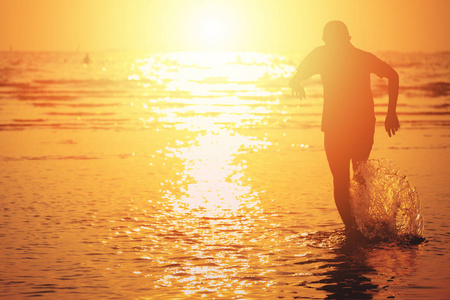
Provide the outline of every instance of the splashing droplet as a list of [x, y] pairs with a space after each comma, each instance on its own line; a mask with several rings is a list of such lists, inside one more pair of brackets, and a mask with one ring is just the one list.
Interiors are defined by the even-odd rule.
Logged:
[[367, 238], [374, 240], [397, 240], [402, 241], [423, 238], [423, 218], [421, 214], [420, 201], [415, 188], [411, 185], [406, 176], [394, 167], [392, 161], [384, 159], [368, 160], [368, 162], [360, 167], [353, 177], [350, 189], [350, 202], [352, 209], [359, 231]]

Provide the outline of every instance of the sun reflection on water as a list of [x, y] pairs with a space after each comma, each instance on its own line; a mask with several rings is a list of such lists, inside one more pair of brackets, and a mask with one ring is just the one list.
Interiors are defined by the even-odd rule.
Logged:
[[[200, 56], [196, 53], [176, 53], [166, 57], [166, 65], [171, 65], [167, 61], [176, 61], [173, 67], [160, 69], [155, 72], [149, 64], [142, 65], [141, 70], [146, 78], [163, 82], [165, 91], [173, 92], [176, 97], [165, 97], [150, 100], [142, 105], [143, 109], [153, 113], [151, 117], [139, 119], [147, 125], [158, 124], [166, 129], [185, 133], [158, 152], [172, 167], [171, 175], [161, 182], [161, 202], [165, 211], [157, 222], [161, 222], [151, 238], [167, 252], [163, 257], [147, 252], [143, 256], [159, 260], [158, 266], [165, 268], [164, 274], [155, 278], [155, 287], [180, 287], [185, 295], [206, 295], [214, 293], [218, 296], [243, 295], [247, 293], [248, 287], [256, 283], [269, 286], [274, 283], [264, 280], [264, 273], [272, 271], [268, 269], [253, 270], [249, 267], [256, 262], [260, 267], [268, 264], [267, 255], [249, 254], [258, 242], [256, 223], [265, 221], [259, 197], [265, 192], [253, 187], [251, 179], [246, 173], [248, 155], [271, 146], [272, 142], [250, 135], [244, 135], [240, 129], [263, 124], [271, 113], [270, 105], [278, 106], [277, 92], [269, 91], [257, 85], [257, 81], [264, 77], [270, 78], [271, 74], [284, 72], [276, 69], [264, 55], [239, 55], [227, 53], [204, 53]], [[178, 92], [184, 92], [186, 97], [179, 97]], [[268, 95], [274, 96], [264, 100], [259, 99]]]
[[138, 120], [146, 128], [153, 128], [167, 134], [165, 145], [153, 155], [149, 167], [162, 172], [164, 177], [160, 180], [159, 199], [150, 200], [144, 205], [133, 205], [132, 213], [141, 217], [126, 219], [128, 228], [117, 227], [115, 238], [128, 236], [133, 240], [151, 244], [139, 247], [135, 253], [139, 261], [145, 261], [142, 267], [133, 269], [134, 275], [152, 278], [154, 288], [168, 288], [180, 291], [186, 296], [197, 295], [205, 296], [213, 294], [219, 297], [239, 297], [248, 293], [249, 286], [259, 285], [263, 290], [275, 283], [264, 276], [273, 271], [267, 250], [281, 242], [276, 240], [276, 232], [265, 232], [265, 226], [278, 226], [274, 223], [266, 224], [267, 216], [262, 209], [261, 198], [265, 192], [255, 187], [247, 171], [249, 155], [272, 146], [266, 135], [259, 137], [244, 129], [265, 125], [275, 109], [279, 115], [281, 90], [261, 86], [261, 81], [289, 77], [293, 71], [288, 63], [283, 64], [279, 58], [253, 53], [172, 53], [158, 55], [135, 62], [129, 80], [157, 92], [162, 96], [145, 99], [134, 99], [133, 104]]
[[295, 107], [288, 86], [289, 79], [295, 71], [293, 63], [286, 58], [281, 56], [258, 53], [232, 52], [177, 52], [153, 54], [149, 57], [136, 60], [132, 65], [130, 72], [127, 76], [128, 82], [149, 97], [135, 98], [130, 104], [133, 115], [139, 115], [137, 125], [146, 128], [173, 128], [180, 130], [198, 131], [203, 130], [209, 131], [225, 127], [231, 129], [264, 126], [268, 124], [283, 124], [291, 118], [282, 115], [288, 105]]
[[211, 216], [226, 214], [233, 214], [243, 207], [257, 209], [258, 204], [257, 191], [253, 191], [248, 179], [245, 179], [244, 171], [247, 167], [244, 160], [239, 160], [238, 155], [254, 149], [269, 147], [270, 142], [257, 140], [256, 138], [243, 136], [225, 128], [220, 130], [197, 136], [195, 144], [185, 147], [167, 149], [183, 162], [184, 170], [177, 182], [177, 189], [166, 191], [165, 197], [173, 202], [175, 211], [182, 212], [186, 210], [199, 209]]
[[[186, 130], [192, 132], [207, 132], [203, 134], [198, 134], [194, 140], [185, 145], [177, 140], [176, 147], [165, 147], [166, 157], [179, 160], [184, 169], [176, 174], [177, 180], [171, 179], [170, 189], [165, 190], [163, 198], [173, 203], [174, 211], [201, 210], [211, 215], [236, 213], [241, 208], [256, 208], [258, 204], [257, 196], [258, 192], [254, 190], [244, 172], [247, 167], [244, 160], [238, 158], [240, 154], [266, 147], [272, 144], [266, 140], [259, 140], [255, 137], [241, 135], [233, 130], [266, 123], [272, 112], [269, 105], [279, 105], [279, 99], [267, 99], [268, 96], [278, 97], [283, 93], [278, 90], [272, 91], [260, 86], [260, 79], [288, 78], [293, 72], [292, 66], [287, 63], [281, 63], [282, 57], [274, 57], [259, 53], [203, 52], [181, 52], [157, 55], [137, 61], [132, 69], [136, 72], [130, 76], [129, 80], [144, 78], [163, 86], [165, 92], [184, 92], [186, 97], [165, 97], [150, 100], [142, 105], [143, 109], [151, 111], [155, 116], [139, 119], [146, 126], [157, 124], [177, 130]], [[256, 100], [261, 97], [266, 99]]]
[[218, 96], [237, 91], [263, 93], [268, 93], [259, 86], [261, 79], [270, 80], [282, 78], [289, 78], [295, 71], [295, 67], [284, 58], [260, 53], [214, 52], [176, 52], [165, 54], [156, 54], [148, 58], [136, 60], [131, 68], [132, 74], [128, 75], [128, 80], [148, 80], [139, 84], [155, 83], [164, 86], [166, 91], [188, 91], [190, 95], [205, 96]]

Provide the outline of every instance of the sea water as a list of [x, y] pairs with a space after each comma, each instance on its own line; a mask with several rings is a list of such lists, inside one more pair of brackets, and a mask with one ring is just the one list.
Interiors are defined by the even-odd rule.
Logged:
[[[448, 188], [449, 110], [449, 53], [376, 53], [379, 57], [391, 64], [400, 74], [399, 116], [401, 128], [395, 137], [388, 138], [382, 126], [387, 106], [387, 83], [374, 77], [372, 81], [377, 123], [371, 159], [362, 172], [363, 179], [353, 183], [354, 207], [359, 227], [367, 239], [348, 239], [334, 204], [332, 181], [323, 148], [323, 135], [320, 131], [322, 104], [322, 86], [317, 76], [305, 83], [307, 99], [300, 101], [292, 96], [288, 83], [304, 54], [227, 53], [140, 53], [120, 52], [90, 53], [91, 63], [83, 63], [84, 53], [34, 53], [4, 52], [0, 57], [0, 298], [11, 299], [39, 296], [48, 299], [207, 299], [350, 298], [443, 299], [449, 294], [449, 192]], [[422, 243], [407, 243], [403, 238], [410, 235], [426, 238]]]

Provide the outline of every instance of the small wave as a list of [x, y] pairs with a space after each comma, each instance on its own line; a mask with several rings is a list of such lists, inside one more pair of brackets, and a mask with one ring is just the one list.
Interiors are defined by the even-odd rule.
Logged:
[[388, 149], [397, 150], [413, 150], [436, 149], [446, 149], [450, 146], [446, 145], [439, 145], [437, 146], [433, 146], [411, 147], [404, 147], [392, 146], [388, 147]]
[[450, 104], [446, 103], [438, 105], [431, 106], [434, 108], [437, 109], [448, 109], [450, 106]]
[[78, 155], [76, 156], [32, 156], [12, 157], [2, 157], [1, 160], [4, 161], [30, 161], [49, 160], [92, 160], [99, 159], [98, 157], [86, 156], [82, 155]]
[[54, 84], [61, 85], [75, 85], [79, 84], [100, 85], [111, 85], [116, 83], [117, 82], [113, 80], [103, 79], [51, 79], [49, 80], [34, 80], [33, 82], [37, 84], [48, 85]]
[[37, 100], [56, 101], [71, 101], [76, 100], [80, 98], [79, 96], [67, 95], [52, 95], [34, 94], [28, 93], [26, 94], [20, 94], [16, 95], [17, 99], [21, 101], [33, 101]]
[[33, 106], [38, 107], [56, 107], [63, 106], [67, 107], [84, 108], [109, 107], [113, 107], [122, 105], [124, 104], [118, 103], [78, 103], [74, 104], [64, 103], [44, 102], [40, 102], [42, 103], [32, 103]]
[[[3, 80], [1, 81], [0, 82], [0, 88], [11, 88], [22, 89], [26, 89], [30, 88], [30, 84], [25, 82], [26, 83], [20, 82], [11, 82], [7, 80]], [[0, 71], [1, 73], [1, 68]]]
[[[450, 89], [450, 82], [438, 82], [432, 82], [425, 84], [415, 86], [411, 85], [400, 86], [399, 89], [402, 92], [407, 92], [416, 91], [419, 93], [423, 93], [430, 97], [440, 97], [449, 95]], [[380, 84], [375, 84], [372, 92], [374, 97], [382, 97], [388, 93], [387, 85], [384, 83]]]
[[115, 123], [119, 123], [128, 122], [132, 121], [132, 119], [124, 118], [90, 118], [88, 119], [84, 119], [84, 121], [89, 122], [96, 122], [111, 123], [111, 122]]
[[106, 112], [102, 113], [98, 113], [80, 112], [48, 112], [47, 115], [66, 116], [106, 116], [115, 115], [115, 113], [108, 113]]
[[404, 86], [400, 87], [400, 90], [418, 90], [426, 92], [430, 97], [437, 97], [446, 96], [449, 94], [450, 90], [450, 83], [446, 82], [432, 82], [430, 83], [418, 86]]
[[21, 122], [29, 123], [40, 122], [44, 122], [47, 120], [43, 119], [13, 119], [14, 123], [15, 122], [23, 123]]
[[406, 176], [392, 166], [392, 162], [385, 159], [378, 159], [376, 160], [369, 160], [366, 164], [362, 165], [354, 177], [351, 183], [351, 204], [358, 228], [365, 237], [371, 240], [396, 240], [405, 241], [419, 238], [423, 238], [423, 220], [418, 193], [410, 183]]
[[[398, 112], [397, 115], [419, 115], [417, 116], [426, 115], [450, 115], [450, 112], [432, 111], [423, 111], [421, 112]], [[381, 114], [376, 114], [379, 115], [383, 115], [383, 113], [379, 113]]]
[[[34, 123], [24, 122], [19, 122], [17, 123], [6, 123], [0, 124], [0, 131], [16, 131], [23, 130], [29, 128], [42, 128], [63, 129], [83, 129], [87, 127], [83, 124], [75, 123], [48, 123], [38, 122]], [[86, 128], [88, 129], [94, 129], [92, 128]]]

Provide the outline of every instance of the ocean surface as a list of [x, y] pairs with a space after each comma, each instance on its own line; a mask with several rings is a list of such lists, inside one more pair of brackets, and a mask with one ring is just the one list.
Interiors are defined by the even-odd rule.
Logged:
[[[449, 163], [450, 145], [450, 53], [376, 53], [397, 70], [400, 76], [398, 113], [402, 129], [389, 139], [383, 124], [387, 103], [387, 82], [374, 76], [372, 82], [377, 122], [375, 142], [367, 175], [373, 182], [371, 191], [360, 191], [368, 202], [374, 193], [381, 196], [377, 208], [389, 209], [381, 221], [390, 226], [404, 222], [426, 241], [411, 243], [380, 227], [375, 240], [346, 238], [332, 196], [332, 180], [323, 148], [323, 134], [320, 130], [322, 99], [320, 76], [306, 81], [306, 99], [300, 101], [292, 96], [288, 83], [304, 54], [284, 54], [200, 52], [154, 53], [120, 52], [90, 53], [90, 62], [83, 63], [84, 53], [26, 53], [2, 52], [0, 61], [0, 299], [38, 297], [49, 299], [280, 299], [450, 299]], [[380, 215], [363, 202], [356, 202], [355, 207], [366, 205], [370, 216], [360, 215], [363, 230]]]

